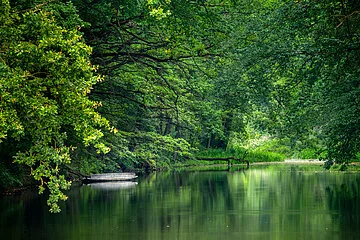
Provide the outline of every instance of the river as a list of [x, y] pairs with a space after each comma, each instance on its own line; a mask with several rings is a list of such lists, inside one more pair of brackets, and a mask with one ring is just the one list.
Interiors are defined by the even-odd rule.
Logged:
[[140, 239], [144, 240], [177, 239], [191, 240], [234, 239], [360, 239], [360, 173], [343, 173], [324, 171], [320, 166], [273, 165], [268, 166], [252, 166], [247, 170], [233, 168], [230, 172], [220, 168], [216, 169], [182, 171], [160, 172], [141, 177], [134, 183], [73, 186], [68, 193], [69, 198], [62, 206], [62, 212], [58, 214], [50, 214], [46, 205], [46, 196], [39, 196], [33, 193], [24, 193], [19, 196], [4, 196], [0, 198], [0, 231], [1, 239], [49, 239], [53, 240], [84, 239]]

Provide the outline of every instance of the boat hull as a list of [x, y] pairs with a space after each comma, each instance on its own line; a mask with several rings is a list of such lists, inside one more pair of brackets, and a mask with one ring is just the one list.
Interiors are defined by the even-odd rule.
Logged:
[[86, 183], [99, 182], [103, 182], [122, 181], [128, 181], [136, 179], [138, 177], [134, 174], [136, 173], [106, 173], [102, 174], [94, 174], [89, 177], [88, 177], [83, 180]]

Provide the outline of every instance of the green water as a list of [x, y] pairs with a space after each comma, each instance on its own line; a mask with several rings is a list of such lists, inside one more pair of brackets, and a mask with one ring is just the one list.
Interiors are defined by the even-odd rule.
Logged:
[[312, 166], [310, 170], [305, 167], [288, 166], [252, 167], [245, 171], [191, 171], [156, 173], [139, 179], [137, 184], [95, 186], [89, 185], [73, 187], [69, 194], [69, 199], [64, 205], [61, 214], [49, 214], [45, 203], [46, 199], [29, 193], [13, 197], [1, 197], [0, 202], [0, 239], [147, 239], [151, 240], [170, 239], [193, 239], [197, 240], [226, 239], [360, 239], [360, 173], [337, 173], [324, 171], [320, 168]]

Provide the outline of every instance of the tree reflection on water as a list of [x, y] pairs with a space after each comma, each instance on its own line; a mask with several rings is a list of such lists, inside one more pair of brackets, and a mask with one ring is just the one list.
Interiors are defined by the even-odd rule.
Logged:
[[253, 166], [247, 171], [187, 171], [155, 173], [138, 178], [138, 182], [115, 187], [106, 187], [86, 185], [72, 188], [69, 199], [63, 207], [61, 214], [49, 214], [44, 202], [46, 198], [35, 196], [25, 199], [18, 197], [1, 199], [1, 234], [9, 238], [26, 239], [44, 238], [61, 239], [77, 239], [85, 237], [91, 239], [111, 239], [115, 238], [132, 239], [230, 239], [238, 238], [253, 239], [335, 239], [356, 238], [360, 236], [359, 224], [360, 220], [359, 196], [360, 178], [359, 174], [333, 173], [324, 171], [320, 168], [307, 169], [303, 167], [279, 165], [280, 166]]

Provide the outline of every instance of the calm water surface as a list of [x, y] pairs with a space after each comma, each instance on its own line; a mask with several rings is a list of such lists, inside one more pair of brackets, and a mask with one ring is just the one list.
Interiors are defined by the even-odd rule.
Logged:
[[252, 166], [247, 171], [190, 171], [157, 173], [138, 179], [138, 184], [130, 183], [99, 185], [86, 185], [73, 187], [69, 193], [69, 200], [63, 205], [61, 214], [49, 214], [46, 205], [46, 199], [35, 194], [25, 194], [21, 196], [0, 198], [0, 233], [1, 239], [115, 239], [140, 239], [144, 240], [177, 239], [194, 239], [198, 240], [227, 239], [360, 239], [360, 174], [326, 172], [319, 168], [312, 166], [310, 171], [306, 166]]

